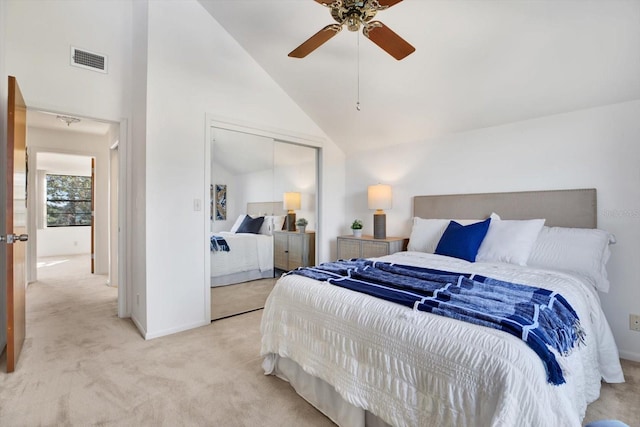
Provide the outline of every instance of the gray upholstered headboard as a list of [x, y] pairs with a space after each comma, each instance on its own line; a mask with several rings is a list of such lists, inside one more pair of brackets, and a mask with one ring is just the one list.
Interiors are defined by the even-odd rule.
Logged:
[[286, 215], [287, 211], [283, 207], [283, 201], [276, 201], [274, 202], [251, 202], [247, 203], [247, 214], [252, 216], [269, 215]]
[[486, 218], [493, 212], [497, 213], [503, 219], [529, 219], [544, 218], [546, 226], [574, 227], [579, 228], [597, 228], [597, 201], [595, 189], [571, 189], [566, 190], [531, 191], [517, 192], [470, 194], [419, 196], [414, 197], [414, 216], [424, 218], [463, 219], [479, 219]]

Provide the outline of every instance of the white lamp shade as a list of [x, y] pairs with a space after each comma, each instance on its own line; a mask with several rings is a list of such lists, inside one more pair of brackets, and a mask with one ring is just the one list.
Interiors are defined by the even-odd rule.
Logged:
[[299, 210], [301, 207], [301, 193], [297, 192], [285, 192], [283, 196], [283, 205], [284, 209], [289, 210]]
[[375, 185], [368, 186], [368, 208], [378, 210], [391, 209], [392, 205], [392, 193], [390, 185], [380, 184]]

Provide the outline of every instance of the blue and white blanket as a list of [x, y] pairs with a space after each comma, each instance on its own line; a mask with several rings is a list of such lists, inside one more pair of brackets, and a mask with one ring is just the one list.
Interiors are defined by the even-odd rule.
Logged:
[[546, 370], [548, 383], [559, 385], [565, 382], [561, 368], [556, 359], [554, 352], [566, 356], [578, 345], [584, 341], [584, 333], [577, 314], [562, 295], [545, 289], [502, 281], [482, 276], [436, 270], [361, 259], [354, 259], [321, 264], [315, 267], [301, 268], [290, 272], [370, 295], [410, 307], [415, 310], [424, 311], [504, 331], [520, 338], [541, 358]]
[[210, 248], [211, 252], [222, 251], [229, 252], [230, 248], [228, 244], [224, 238], [220, 236], [212, 235], [210, 238]]

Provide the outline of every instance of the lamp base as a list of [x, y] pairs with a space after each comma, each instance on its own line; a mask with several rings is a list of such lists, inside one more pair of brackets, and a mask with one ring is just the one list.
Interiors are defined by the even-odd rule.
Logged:
[[287, 214], [286, 223], [286, 227], [287, 231], [296, 231], [296, 215], [294, 212], [290, 212]]
[[374, 239], [386, 239], [386, 214], [382, 213], [374, 213]]

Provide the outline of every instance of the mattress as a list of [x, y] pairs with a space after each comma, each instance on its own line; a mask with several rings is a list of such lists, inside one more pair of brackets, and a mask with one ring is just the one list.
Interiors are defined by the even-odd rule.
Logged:
[[[527, 284], [556, 291], [563, 295], [576, 311], [586, 334], [584, 343], [566, 357], [557, 356], [567, 383], [557, 386], [549, 384], [543, 364], [537, 355], [521, 340], [504, 332], [412, 309], [301, 276], [287, 275], [279, 280], [267, 301], [262, 321], [262, 353], [266, 373], [276, 374], [279, 359], [293, 362], [301, 371], [326, 383], [348, 404], [394, 426], [546, 426], [580, 426], [588, 404], [598, 398], [601, 378], [608, 382], [624, 382], [614, 340], [601, 308], [597, 292], [584, 279], [566, 273], [498, 263], [474, 263], [427, 253], [401, 252], [379, 259], [402, 264], [423, 266], [450, 271], [474, 273], [516, 283]], [[322, 410], [340, 425], [353, 425], [330, 414], [332, 405]], [[311, 402], [319, 408], [323, 402]]]
[[215, 236], [220, 236], [225, 239], [230, 249], [229, 251], [211, 251], [211, 286], [217, 286], [224, 285], [273, 276], [273, 237], [269, 235], [244, 233], [217, 232]]

